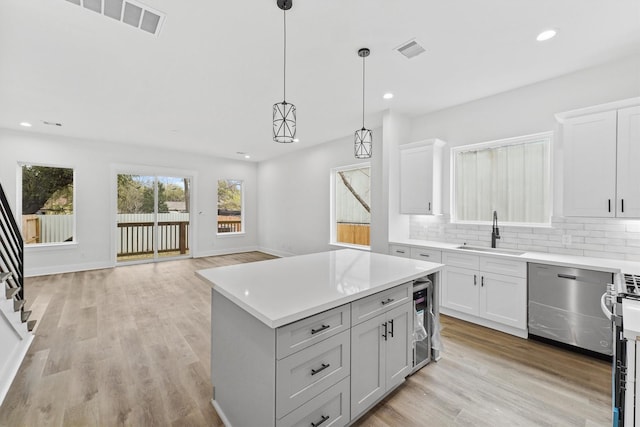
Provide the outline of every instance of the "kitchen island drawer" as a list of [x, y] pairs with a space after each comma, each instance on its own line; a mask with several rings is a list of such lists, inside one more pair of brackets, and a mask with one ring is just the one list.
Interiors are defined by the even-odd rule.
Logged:
[[336, 308], [284, 326], [277, 329], [277, 359], [281, 359], [287, 356], [325, 339], [349, 329], [351, 324], [351, 314], [350, 303]]
[[341, 380], [350, 375], [350, 331], [346, 330], [338, 334], [326, 339], [278, 361], [276, 367], [276, 418], [281, 418]]
[[351, 304], [351, 320], [352, 326], [367, 320], [387, 311], [412, 299], [412, 282], [409, 282], [395, 287], [369, 296], [356, 301]]
[[348, 424], [350, 417], [350, 378], [345, 378], [338, 383], [304, 404], [283, 418], [278, 420], [276, 424], [277, 427], [307, 427], [311, 426], [334, 427], [341, 427]]
[[431, 262], [440, 263], [442, 258], [442, 252], [438, 250], [431, 249], [417, 248], [411, 248], [411, 257], [415, 259], [419, 259]]

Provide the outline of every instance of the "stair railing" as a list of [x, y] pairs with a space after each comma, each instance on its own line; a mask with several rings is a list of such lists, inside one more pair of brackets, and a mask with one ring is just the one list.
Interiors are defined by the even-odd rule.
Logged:
[[12, 212], [5, 193], [0, 183], [0, 272], [11, 272], [12, 276], [6, 280], [10, 287], [20, 289], [15, 299], [24, 300], [24, 243], [18, 226]]

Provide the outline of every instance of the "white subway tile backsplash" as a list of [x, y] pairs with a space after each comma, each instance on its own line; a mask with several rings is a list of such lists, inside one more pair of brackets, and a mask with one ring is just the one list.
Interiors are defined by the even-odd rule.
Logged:
[[624, 259], [626, 254], [622, 253], [608, 252], [602, 251], [584, 251], [584, 256], [591, 257], [599, 258], [614, 259]]
[[584, 227], [585, 230], [599, 230], [603, 231], [616, 232], [620, 231], [622, 232], [626, 231], [626, 226], [623, 224], [609, 224], [595, 223], [593, 224], [585, 224]]
[[[640, 221], [609, 218], [574, 218], [552, 217], [552, 227], [530, 227], [500, 226], [501, 238], [498, 242], [498, 247], [523, 250], [631, 260], [640, 262]], [[438, 241], [452, 243], [467, 243], [479, 246], [489, 246], [491, 239], [491, 225], [461, 224], [452, 224], [448, 215], [431, 218], [416, 216], [410, 218], [409, 237], [413, 239]], [[571, 236], [571, 245], [562, 245], [562, 238], [565, 234]]]
[[619, 245], [624, 246], [626, 241], [623, 239], [604, 238], [598, 237], [585, 237], [585, 243], [590, 244], [594, 244], [615, 245]]

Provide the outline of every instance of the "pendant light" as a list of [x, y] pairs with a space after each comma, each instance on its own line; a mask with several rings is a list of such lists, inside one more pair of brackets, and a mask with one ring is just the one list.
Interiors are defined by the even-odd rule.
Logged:
[[296, 108], [294, 104], [286, 103], [286, 11], [292, 7], [292, 0], [277, 0], [278, 7], [283, 10], [284, 22], [284, 38], [283, 85], [283, 101], [273, 105], [273, 141], [281, 143], [291, 143], [296, 141]]
[[363, 101], [362, 128], [355, 132], [355, 142], [354, 146], [355, 152], [355, 158], [362, 159], [370, 158], [372, 154], [372, 132], [370, 129], [366, 129], [364, 125], [365, 105], [365, 58], [370, 55], [370, 50], [367, 48], [362, 48], [358, 50], [358, 56], [362, 58], [363, 62]]

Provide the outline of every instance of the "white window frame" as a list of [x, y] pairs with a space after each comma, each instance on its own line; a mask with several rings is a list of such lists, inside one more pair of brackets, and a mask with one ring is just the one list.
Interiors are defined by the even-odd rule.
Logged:
[[[215, 226], [216, 232], [216, 236], [219, 238], [231, 237], [238, 236], [242, 236], [246, 234], [245, 209], [245, 179], [220, 178], [216, 182], [216, 222]], [[241, 232], [234, 232], [220, 233], [216, 230], [218, 230], [218, 220], [217, 209], [218, 203], [217, 192], [220, 180], [231, 181], [235, 181], [240, 182], [241, 192]]]
[[24, 166], [34, 166], [54, 168], [65, 169], [71, 169], [73, 172], [73, 221], [72, 228], [73, 240], [69, 242], [32, 243], [24, 243], [25, 250], [33, 250], [60, 249], [78, 246], [79, 240], [77, 234], [77, 174], [75, 166], [56, 164], [52, 164], [35, 162], [19, 161], [17, 165], [16, 196], [16, 215], [22, 238], [23, 235], [22, 224], [22, 187], [23, 175], [22, 171]]
[[[332, 168], [330, 172], [330, 221], [329, 225], [330, 233], [330, 239], [329, 244], [334, 246], [364, 250], [371, 250], [371, 246], [350, 244], [337, 241], [336, 222], [336, 180], [335, 178], [338, 172], [356, 169], [368, 168], [371, 170], [371, 162], [364, 162]], [[371, 180], [370, 185], [371, 187]]]
[[456, 184], [455, 180], [456, 172], [456, 155], [461, 152], [470, 151], [476, 151], [512, 145], [526, 144], [530, 142], [535, 142], [544, 139], [548, 140], [549, 145], [545, 159], [549, 172], [547, 184], [548, 203], [549, 205], [547, 221], [543, 223], [532, 223], [500, 221], [501, 225], [523, 227], [550, 228], [553, 209], [553, 173], [552, 154], [554, 141], [553, 137], [554, 131], [548, 131], [539, 133], [484, 142], [480, 143], [454, 147], [451, 148], [450, 157], [450, 207], [451, 217], [450, 222], [457, 224], [483, 225], [492, 224], [492, 221], [466, 220], [458, 220], [456, 217], [457, 212], [456, 207]]

